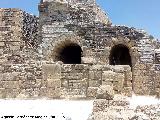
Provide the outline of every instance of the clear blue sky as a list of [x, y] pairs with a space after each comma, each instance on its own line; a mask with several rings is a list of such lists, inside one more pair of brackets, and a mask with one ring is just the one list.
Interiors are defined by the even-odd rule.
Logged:
[[[108, 13], [109, 17], [114, 25], [125, 25], [131, 27], [135, 27], [139, 29], [145, 29], [148, 33], [152, 35], [156, 38], [160, 39], [160, 0], [97, 0], [97, 2], [102, 8], [104, 10]], [[0, 0], [0, 7], [3, 8], [19, 8], [24, 10], [28, 12], [33, 14], [38, 15], [38, 9], [37, 4], [38, 4], [40, 0]]]

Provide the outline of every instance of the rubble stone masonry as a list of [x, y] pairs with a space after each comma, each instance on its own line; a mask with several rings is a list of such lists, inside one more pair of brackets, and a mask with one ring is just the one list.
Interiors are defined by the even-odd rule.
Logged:
[[131, 96], [133, 92], [138, 95], [153, 95], [159, 97], [160, 95], [160, 43], [144, 31], [124, 26], [118, 26], [112, 25], [111, 21], [105, 13], [99, 7], [94, 0], [41, 0], [38, 7], [39, 9], [39, 17], [31, 15], [21, 10], [12, 8], [7, 9], [1, 8], [0, 11], [0, 98], [17, 98], [25, 99], [38, 98], [61, 99], [65, 98], [78, 99], [95, 99], [98, 93], [97, 91], [105, 86], [109, 86], [110, 90], [113, 90], [112, 94], [122, 94], [127, 96]]

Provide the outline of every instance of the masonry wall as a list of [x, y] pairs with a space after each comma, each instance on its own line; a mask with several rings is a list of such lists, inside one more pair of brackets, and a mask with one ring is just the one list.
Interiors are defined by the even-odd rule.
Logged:
[[[43, 42], [42, 47], [43, 51], [43, 55], [46, 60], [50, 59], [47, 55], [53, 54], [52, 53], [52, 51], [56, 51], [54, 48], [56, 43], [60, 45], [57, 46], [61, 46], [61, 36], [64, 40], [63, 36], [69, 36], [73, 38], [72, 40], [79, 44], [82, 47], [85, 43], [82, 41], [73, 40], [75, 35], [76, 36], [78, 35], [76, 34], [77, 28], [81, 28], [81, 26], [86, 26], [96, 24], [94, 23], [102, 20], [99, 18], [102, 18], [104, 23], [109, 25], [111, 24], [109, 19], [101, 11], [94, 3], [90, 4], [87, 4], [87, 1], [85, 5], [84, 6], [84, 2], [77, 4], [74, 6], [73, 7], [72, 2], [70, 3], [57, 1], [47, 2], [48, 1], [44, 2], [39, 5], [40, 17], [41, 38]], [[100, 14], [95, 14], [98, 13]], [[56, 42], [59, 41], [58, 43]]]
[[0, 9], [0, 24], [1, 30], [0, 34], [1, 40], [0, 38], [1, 48], [1, 57], [4, 61], [4, 63], [7, 62], [13, 63], [17, 64], [22, 63], [26, 61], [25, 57], [27, 58], [26, 50], [31, 50], [31, 49], [36, 52], [35, 50], [37, 49], [40, 42], [40, 41], [38, 38], [38, 19], [36, 16], [30, 15], [27, 13], [23, 11], [18, 9], [11, 8], [9, 9]]
[[[0, 98], [23, 98], [29, 99], [34, 98], [32, 99], [43, 98], [51, 98], [49, 99], [58, 98], [83, 99], [94, 99], [97, 95], [97, 91], [101, 85], [110, 85], [113, 89], [115, 94], [121, 94], [131, 96], [132, 92], [132, 74], [130, 66], [124, 66], [118, 65], [120, 66], [102, 65], [86, 65], [82, 64], [78, 65], [61, 65], [57, 63], [43, 62], [39, 62], [31, 61], [26, 64], [10, 64], [1, 66], [2, 72], [0, 86], [1, 84], [0, 93]], [[156, 92], [159, 96], [159, 85], [158, 87], [159, 81], [159, 74], [155, 74], [155, 79], [158, 84], [153, 87], [155, 87], [154, 96]], [[140, 76], [139, 74], [140, 79], [142, 75], [143, 73], [142, 71]], [[136, 88], [139, 84], [136, 86], [134, 86], [134, 90]], [[145, 88], [142, 88], [138, 91], [141, 91]], [[157, 73], [160, 71], [153, 71]], [[138, 94], [144, 94], [143, 92]], [[144, 93], [147, 94], [149, 93]]]
[[[149, 35], [143, 31], [138, 30], [124, 26], [111, 26], [111, 22], [101, 9], [93, 2], [90, 5], [91, 0], [86, 3], [82, 2], [78, 2], [78, 4], [56, 1], [46, 2], [48, 1], [40, 3], [39, 8], [40, 14], [39, 19], [35, 16], [29, 14], [23, 11], [16, 9], [0, 9], [0, 77], [0, 98], [40, 98], [44, 97], [51, 98], [95, 98], [97, 94], [97, 90], [104, 85], [108, 85], [112, 87], [115, 94], [122, 94], [130, 96], [132, 92], [141, 95], [160, 95], [160, 49], [160, 45]], [[59, 61], [58, 57], [62, 49], [69, 44], [75, 44], [80, 47], [82, 51], [81, 60], [81, 64], [63, 64], [62, 61]], [[110, 65], [110, 56], [112, 48], [119, 44], [124, 45], [129, 51], [131, 58], [131, 65]]]
[[[1, 44], [0, 48], [1, 52], [0, 57], [1, 60], [0, 65], [0, 94], [1, 98], [14, 98], [18, 96], [25, 89], [28, 93], [27, 95], [32, 93], [28, 91], [31, 91], [30, 87], [32, 87], [35, 81], [37, 86], [38, 84], [36, 81], [40, 80], [38, 79], [40, 78], [35, 76], [39, 76], [39, 70], [34, 67], [38, 64], [39, 56], [35, 46], [30, 43], [36, 43], [37, 39], [37, 28], [38, 30], [37, 21], [37, 17], [30, 15], [23, 11], [18, 9], [10, 8], [12, 9], [0, 9], [0, 44]], [[36, 63], [33, 61], [36, 57]], [[34, 89], [35, 87], [31, 88]]]
[[[95, 3], [89, 4], [83, 2], [79, 2], [73, 6], [72, 1], [71, 3], [67, 2], [61, 3], [60, 1], [52, 2], [54, 1], [46, 2], [39, 4], [40, 17], [41, 35], [43, 43], [42, 45], [43, 55], [44, 59], [51, 61], [58, 61], [57, 57], [60, 52], [59, 51], [65, 46], [70, 43], [74, 43], [81, 47], [82, 51], [83, 51], [81, 59], [82, 59], [82, 64], [97, 65], [97, 64], [102, 65], [109, 65], [109, 59], [111, 52], [112, 48], [116, 45], [121, 44], [125, 46], [129, 49], [129, 53], [131, 57], [132, 68], [132, 89], [136, 94], [147, 95], [154, 95], [159, 93], [155, 85], [159, 79], [157, 72], [158, 57], [159, 53], [155, 52], [156, 46], [154, 38], [143, 31], [142, 30], [138, 30], [134, 28], [130, 28], [125, 26], [111, 26], [111, 23], [108, 18], [103, 15], [101, 9], [99, 13], [98, 8]], [[104, 18], [106, 21], [104, 22]]]
[[122, 93], [125, 95], [131, 95], [131, 91], [132, 87], [131, 82], [132, 75], [131, 70], [129, 66], [121, 66], [117, 67], [106, 65], [105, 66], [101, 65], [95, 65], [91, 66], [82, 64], [80, 65], [62, 65], [61, 78], [62, 90], [65, 96], [75, 97], [76, 98], [81, 97], [79, 98], [84, 97], [92, 98], [96, 98], [98, 88], [102, 85], [108, 85], [112, 86], [115, 93], [116, 94]]
[[23, 17], [22, 21], [23, 19], [22, 23], [23, 25], [22, 29], [23, 41], [24, 41], [26, 46], [36, 49], [38, 48], [40, 43], [41, 43], [41, 40], [39, 38], [39, 18], [37, 16], [29, 14], [30, 13], [24, 12], [23, 13]]
[[[160, 54], [160, 47], [159, 46], [157, 46], [155, 50], [155, 61], [154, 68], [152, 68], [156, 71], [154, 71], [155, 85], [155, 90], [157, 94], [157, 96], [160, 96], [160, 91], [159, 93], [160, 89], [160, 81], [159, 83], [160, 79], [160, 56], [159, 58]], [[157, 41], [157, 45], [159, 45], [159, 44]]]
[[[16, 55], [20, 53], [19, 52], [21, 48], [21, 44], [23, 44], [22, 39], [22, 22], [23, 12], [19, 10], [15, 9], [0, 9], [0, 41], [1, 47], [0, 51], [1, 57], [1, 62], [2, 64], [8, 62], [6, 61], [14, 62], [14, 60], [12, 56], [18, 57], [20, 57]], [[19, 60], [21, 61], [20, 58]]]
[[91, 98], [96, 98], [98, 88], [102, 85], [109, 85], [113, 86], [113, 90], [115, 91], [115, 94], [122, 93], [126, 95], [131, 95], [131, 76], [130, 66], [121, 66], [117, 67], [109, 66], [99, 66], [95, 65], [91, 66], [80, 64], [82, 65], [62, 65], [55, 63], [41, 63], [30, 62], [29, 64], [9, 65], [4, 65], [3, 68], [4, 70], [2, 71], [0, 85], [1, 85], [0, 94], [0, 98], [25, 98], [29, 99], [33, 98], [64, 98], [79, 99], [86, 98], [84, 99]]

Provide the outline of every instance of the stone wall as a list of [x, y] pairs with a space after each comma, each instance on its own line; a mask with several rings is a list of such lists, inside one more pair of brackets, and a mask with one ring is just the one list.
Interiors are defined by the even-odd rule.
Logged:
[[[37, 34], [38, 30], [37, 17], [30, 15], [25, 12], [21, 10], [12, 8], [13, 9], [0, 9], [0, 42], [1, 46], [0, 47], [1, 51], [0, 58], [0, 74], [1, 78], [0, 83], [0, 94], [1, 98], [16, 98], [22, 95], [23, 96], [35, 96], [39, 84], [39, 80], [43, 78], [39, 76], [42, 74], [38, 71], [42, 69], [39, 67], [38, 62], [40, 59], [38, 53], [36, 49], [35, 44], [34, 45], [31, 43], [37, 43]], [[36, 59], [36, 61], [33, 60]], [[34, 95], [29, 95], [32, 94]]]
[[23, 12], [23, 26], [22, 30], [23, 28], [23, 34], [22, 32], [23, 38], [23, 42], [24, 40], [26, 47], [28, 44], [28, 46], [36, 49], [39, 45], [41, 42], [41, 40], [39, 38], [39, 23], [38, 19], [39, 20], [37, 16], [31, 15], [25, 12]]
[[[42, 97], [53, 98], [97, 98], [97, 90], [109, 86], [114, 92], [114, 94], [122, 94], [130, 96], [132, 91], [137, 94], [144, 95], [160, 95], [160, 61], [159, 42], [145, 32], [137, 29], [124, 26], [112, 26], [108, 17], [96, 4], [94, 0], [82, 1], [78, 1], [74, 0], [70, 1], [54, 1], [52, 0], [41, 1], [39, 8], [40, 13], [39, 18], [18, 9], [0, 9], [0, 71], [1, 79], [0, 88], [1, 98], [38, 98]], [[63, 48], [70, 44], [78, 46], [81, 50], [81, 64], [63, 64], [59, 57]], [[128, 53], [131, 58], [130, 64], [117, 65], [110, 65], [112, 50], [117, 45], [123, 45], [128, 51]]]
[[117, 67], [109, 66], [95, 65], [91, 66], [82, 64], [78, 65], [64, 64], [66, 65], [62, 65], [61, 70], [58, 75], [61, 74], [61, 75], [60, 79], [54, 78], [56, 75], [52, 73], [53, 76], [52, 79], [59, 80], [61, 81], [61, 98], [96, 98], [98, 88], [102, 85], [108, 85], [112, 86], [115, 93], [116, 94], [122, 93], [126, 95], [131, 95], [132, 89], [131, 81], [132, 77], [131, 70], [129, 66], [121, 66]]
[[[12, 58], [14, 57], [15, 59], [18, 58], [19, 58], [19, 52], [21, 48], [21, 45], [23, 45], [22, 38], [22, 24], [23, 12], [21, 10], [15, 9], [0, 9], [0, 46], [1, 44], [0, 48], [1, 64], [6, 63], [8, 61], [12, 62], [17, 61]], [[22, 60], [18, 61], [21, 62], [21, 61]]]
[[30, 97], [34, 98], [35, 96], [39, 96], [39, 91], [37, 94], [37, 90], [38, 92], [41, 85], [41, 81], [42, 77], [41, 68], [39, 64], [35, 64], [35, 62], [29, 62], [31, 63], [23, 64], [5, 64], [1, 65], [1, 79], [0, 83], [1, 87], [0, 91], [1, 95], [0, 94], [1, 98], [23, 98]]
[[[91, 1], [84, 2], [84, 1], [71, 1], [55, 1], [47, 1], [41, 2], [39, 6], [40, 16], [40, 25], [41, 31], [43, 58], [46, 60], [53, 61], [57, 62], [60, 59], [56, 59], [58, 55], [60, 50], [68, 44], [70, 43], [74, 43], [81, 47], [82, 51], [82, 64], [95, 65], [110, 65], [110, 56], [112, 48], [117, 45], [121, 44], [125, 46], [129, 49], [129, 53], [131, 57], [131, 71], [132, 69], [131, 76], [132, 76], [131, 81], [132, 81], [131, 85], [133, 89], [136, 94], [141, 94], [154, 95], [158, 92], [155, 86], [156, 82], [159, 78], [157, 69], [159, 65], [159, 51], [158, 53], [159, 46], [155, 39], [142, 30], [138, 30], [132, 27], [131, 28], [124, 26], [111, 26], [111, 23], [107, 15], [105, 15], [103, 11], [96, 5], [95, 1], [92, 0], [92, 4], [87, 4], [91, 2]], [[93, 80], [88, 83], [93, 83], [96, 87], [96, 82]]]
[[[71, 1], [71, 3], [65, 2], [55, 1], [49, 2], [45, 1], [47, 2], [44, 2], [39, 5], [40, 17], [39, 16], [40, 22], [41, 34], [43, 54], [45, 59], [49, 58], [45, 55], [50, 54], [51, 49], [52, 50], [54, 50], [54, 42], [57, 41], [58, 38], [61, 38], [61, 36], [77, 36], [77, 28], [82, 27], [80, 26], [94, 25], [96, 21], [97, 22], [101, 21], [100, 17], [101, 18], [103, 18], [103, 23], [109, 26], [111, 25], [110, 21], [106, 15], [105, 16], [103, 12], [101, 12], [100, 8], [96, 7], [98, 6], [94, 4], [79, 4], [73, 5]], [[82, 47], [84, 43], [80, 45]]]
[[30, 15], [27, 13], [21, 10], [12, 8], [13, 9], [0, 9], [0, 24], [1, 30], [0, 34], [1, 52], [2, 63], [3, 61], [5, 62], [20, 63], [25, 62], [25, 56], [27, 56], [27, 55], [24, 51], [31, 49], [35, 50], [37, 49], [40, 42], [40, 41], [38, 38], [38, 19], [36, 16]]
[[24, 64], [9, 64], [1, 66], [1, 77], [0, 86], [1, 84], [0, 93], [0, 97], [3, 98], [29, 98], [27, 99], [36, 98], [62, 98], [81, 99], [92, 98], [90, 99], [96, 98], [98, 88], [102, 85], [108, 85], [112, 87], [116, 95], [117, 94], [122, 93], [126, 95], [131, 95], [132, 88], [131, 83], [131, 71], [129, 66], [121, 66], [117, 67], [109, 66], [91, 66], [80, 64], [82, 65], [61, 65], [57, 63], [40, 62], [32, 61], [28, 62], [30, 63]]
[[156, 82], [155, 83], [154, 85], [157, 97], [160, 97], [160, 81], [159, 83], [160, 79], [160, 64], [155, 64], [154, 67], [154, 71], [155, 69], [153, 76], [154, 74], [153, 78], [155, 79], [152, 79]]
[[62, 66], [61, 77], [62, 87], [64, 88], [63, 91], [64, 91], [63, 94], [64, 97], [73, 97], [77, 98], [80, 97], [85, 98], [87, 93], [88, 85], [89, 83], [88, 82], [89, 78], [88, 80], [89, 72], [89, 66], [87, 65], [64, 65]]

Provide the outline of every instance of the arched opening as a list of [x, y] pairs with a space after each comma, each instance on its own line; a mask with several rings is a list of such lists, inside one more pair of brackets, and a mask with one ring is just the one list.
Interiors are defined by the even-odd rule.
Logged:
[[110, 65], [130, 65], [131, 69], [132, 67], [131, 57], [129, 51], [129, 50], [125, 45], [119, 44], [120, 45], [115, 45], [112, 49], [110, 55], [110, 59], [109, 57], [110, 61]]
[[59, 53], [58, 60], [63, 62], [65, 64], [81, 64], [81, 55], [82, 51], [80, 46], [74, 43], [69, 43], [71, 44], [66, 45], [61, 49]]

